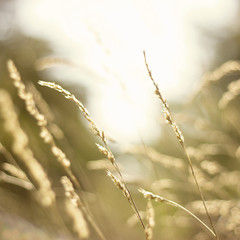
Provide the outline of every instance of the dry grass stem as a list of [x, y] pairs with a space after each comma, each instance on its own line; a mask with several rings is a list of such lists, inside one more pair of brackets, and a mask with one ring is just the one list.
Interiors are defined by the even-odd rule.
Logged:
[[231, 82], [228, 86], [228, 91], [225, 92], [219, 102], [218, 105], [220, 109], [224, 109], [228, 104], [238, 96], [239, 96], [240, 92], [240, 80], [238, 80]]
[[56, 144], [52, 135], [48, 129], [47, 126], [48, 123], [47, 120], [43, 114], [41, 114], [36, 106], [35, 102], [31, 93], [27, 91], [25, 86], [21, 79], [21, 77], [17, 69], [12, 60], [8, 60], [7, 65], [10, 76], [13, 81], [15, 87], [16, 87], [18, 91], [18, 95], [23, 101], [24, 99], [26, 109], [29, 113], [36, 121], [38, 125], [40, 128], [40, 136], [44, 141], [46, 143], [50, 145], [51, 146], [51, 150], [53, 154], [57, 159], [58, 160], [74, 183], [78, 186], [78, 182], [72, 172], [70, 168], [70, 162], [69, 160], [63, 152]]
[[7, 161], [13, 165], [15, 165], [19, 167], [16, 161], [13, 157], [12, 155], [0, 141], [0, 153], [4, 156]]
[[48, 104], [42, 96], [41, 94], [32, 82], [28, 82], [30, 83], [27, 83], [27, 87], [28, 91], [32, 93], [34, 101], [37, 107], [40, 111], [45, 117], [47, 119], [48, 125], [50, 131], [56, 139], [62, 139], [64, 138], [64, 134], [63, 132], [58, 125], [54, 123], [54, 116]]
[[185, 143], [184, 142], [184, 138], [179, 128], [175, 122], [174, 121], [171, 113], [167, 102], [165, 98], [162, 95], [159, 89], [158, 85], [155, 81], [153, 77], [150, 69], [147, 62], [146, 57], [145, 51], [143, 51], [145, 63], [149, 76], [151, 80], [152, 81], [155, 88], [155, 93], [158, 97], [162, 103], [163, 106], [165, 119], [167, 123], [171, 125], [174, 131], [174, 132], [178, 139], [181, 144]]
[[[128, 200], [131, 206], [133, 206], [134, 203], [131, 201], [133, 201], [130, 194], [128, 189], [126, 188], [126, 184], [119, 179], [115, 176], [109, 171], [107, 171], [107, 174], [113, 182], [115, 186], [121, 190], [123, 190], [122, 191], [124, 195]], [[151, 225], [152, 223], [152, 219], [150, 220], [148, 219], [148, 226], [147, 224], [146, 228], [144, 224], [144, 229], [146, 236], [146, 240], [150, 240], [152, 236], [152, 225], [150, 227], [149, 223], [150, 224], [149, 220], [150, 222], [151, 220]], [[140, 217], [140, 213], [138, 211], [138, 213]], [[148, 214], [150, 214], [149, 212]]]
[[131, 199], [129, 193], [124, 184], [121, 180], [116, 177], [109, 171], [107, 171], [107, 175], [108, 175], [115, 185], [115, 186], [121, 190], [122, 190], [123, 193], [126, 198], [127, 198], [131, 205], [132, 205]]
[[[174, 131], [176, 136], [180, 143], [187, 158], [191, 171], [193, 177], [198, 190], [201, 197], [202, 202], [204, 207], [213, 231], [216, 238], [217, 240], [218, 238], [214, 226], [208, 211], [202, 191], [200, 187], [193, 168], [192, 162], [187, 152], [186, 147], [184, 142], [184, 138], [176, 123], [174, 121], [172, 116], [168, 105], [165, 99], [160, 92], [159, 88], [153, 77], [150, 69], [147, 62], [145, 51], [143, 51], [144, 58], [146, 67], [150, 78], [155, 88], [155, 93], [158, 97], [162, 103], [163, 105], [165, 116], [167, 123], [171, 125]], [[240, 64], [238, 67], [239, 67], [240, 70]]]
[[[10, 59], [8, 62], [8, 67], [10, 75], [13, 80], [14, 84], [17, 88], [19, 97], [25, 101], [26, 108], [29, 113], [33, 116], [37, 123], [40, 127], [40, 136], [45, 142], [51, 146], [51, 150], [53, 154], [61, 164], [64, 168], [68, 175], [77, 187], [79, 187], [79, 184], [76, 178], [73, 174], [70, 168], [70, 162], [66, 157], [65, 153], [58, 147], [57, 146], [52, 135], [48, 129], [47, 127], [48, 123], [47, 120], [43, 114], [41, 114], [36, 106], [35, 102], [31, 93], [27, 92], [26, 88], [22, 81], [20, 76], [14, 64]], [[86, 214], [89, 219], [89, 220], [97, 232], [99, 234], [100, 238], [105, 240], [105, 238], [99, 229], [92, 216], [90, 216], [91, 214], [87, 207], [85, 206], [86, 212]], [[68, 208], [69, 212], [72, 208]], [[84, 205], [86, 205], [85, 201]], [[78, 213], [78, 217], [80, 216]]]
[[212, 72], [206, 73], [201, 80], [201, 83], [199, 87], [192, 96], [193, 96], [191, 100], [195, 98], [203, 89], [207, 87], [212, 83], [219, 81], [223, 78], [239, 72], [240, 72], [240, 62], [238, 61], [228, 61], [224, 63], [218, 68]]
[[70, 180], [65, 176], [64, 175], [61, 179], [61, 182], [63, 186], [65, 192], [65, 196], [69, 198], [75, 207], [83, 208], [83, 204], [79, 197], [76, 193]]
[[[127, 221], [127, 225], [130, 227], [131, 227], [135, 226], [138, 222], [139, 220], [136, 215], [137, 214], [134, 214], [130, 216]], [[147, 218], [146, 217], [146, 212], [144, 211], [139, 211], [139, 212], [143, 219]]]
[[81, 210], [74, 205], [73, 204], [68, 198], [65, 202], [65, 208], [68, 215], [72, 220], [72, 227], [74, 231], [78, 235], [79, 239], [85, 239], [89, 237], [89, 231], [85, 220], [83, 214]]
[[[165, 147], [164, 141], [169, 138], [167, 130], [160, 137], [160, 142], [153, 143], [156, 148], [147, 147], [140, 135], [141, 145], [123, 147], [123, 153], [127, 155], [126, 167], [134, 168], [135, 173], [125, 175], [125, 169], [120, 160], [123, 156], [117, 157], [110, 146], [113, 141], [98, 125], [83, 103], [70, 92], [55, 82], [38, 81], [39, 85], [57, 91], [59, 96], [76, 105], [94, 136], [96, 148], [101, 155], [99, 160], [89, 161], [93, 156], [89, 142], [82, 136], [86, 141], [81, 143], [76, 142], [71, 131], [66, 135], [55, 123], [54, 112], [60, 109], [51, 109], [33, 82], [25, 81], [11, 59], [7, 61], [8, 78], [14, 85], [23, 115], [19, 117], [14, 105], [13, 99], [6, 90], [0, 89], [0, 128], [2, 132], [0, 138], [0, 180], [2, 197], [0, 213], [12, 225], [11, 221], [18, 227], [22, 217], [34, 225], [36, 224], [54, 238], [95, 239], [105, 240], [120, 237], [114, 233], [120, 225], [112, 224], [107, 217], [111, 215], [111, 209], [106, 208], [106, 203], [115, 193], [109, 192], [106, 196], [101, 189], [105, 187], [100, 182], [102, 176], [97, 172], [87, 176], [85, 170], [105, 170], [116, 191], [131, 208], [127, 222], [129, 226], [141, 227], [144, 240], [152, 240], [158, 232], [162, 238], [172, 239], [178, 234], [177, 238], [191, 238], [197, 240], [218, 239], [240, 239], [240, 202], [239, 198], [240, 180], [239, 162], [240, 156], [239, 133], [240, 135], [238, 103], [240, 94], [240, 61], [227, 61], [215, 70], [204, 75], [199, 87], [185, 105], [185, 110], [177, 114], [173, 113], [150, 68], [145, 51], [143, 51], [146, 74], [162, 109], [164, 113], [160, 123], [166, 123], [184, 154], [177, 159], [178, 149], [165, 148], [169, 155], [161, 153], [154, 149]], [[61, 65], [76, 70], [80, 67], [64, 58], [46, 57], [35, 62], [35, 69], [40, 71]], [[76, 158], [72, 163], [63, 150], [59, 147], [58, 140], [85, 161], [83, 162]], [[161, 203], [167, 204], [159, 219], [155, 219], [155, 206], [162, 207]], [[46, 159], [53, 157], [60, 169], [52, 169], [53, 165], [47, 164]], [[133, 196], [139, 196], [138, 202], [146, 205], [140, 213]], [[69, 123], [69, 118], [65, 115], [60, 121], [65, 124]], [[156, 222], [164, 224], [164, 228], [155, 229]], [[127, 229], [121, 232], [126, 239], [130, 236]], [[180, 129], [181, 125], [188, 127], [185, 135]], [[130, 192], [128, 184], [132, 186], [140, 192]], [[77, 123], [77, 116], [73, 114], [71, 122]], [[191, 147], [187, 147], [185, 141], [187, 134], [189, 143]], [[26, 129], [21, 126], [23, 120], [25, 125], [31, 123]], [[175, 216], [170, 216], [167, 209], [172, 210]], [[66, 139], [67, 135], [72, 139], [71, 145]], [[126, 210], [120, 208], [116, 201], [117, 211]], [[82, 130], [85, 126], [80, 125], [75, 129]], [[8, 88], [8, 84], [3, 80], [3, 86]], [[31, 147], [35, 149], [39, 159], [35, 155]], [[212, 200], [205, 201], [205, 195]], [[136, 187], [141, 182], [143, 188]], [[88, 168], [82, 169], [82, 163]], [[25, 212], [30, 207], [32, 212]], [[150, 191], [143, 190], [147, 186]], [[145, 171], [146, 177], [141, 176]], [[99, 201], [98, 196], [104, 201]], [[160, 196], [164, 191], [164, 197]], [[0, 230], [0, 236], [4, 235]], [[177, 200], [181, 198], [185, 201]]]
[[[98, 226], [98, 225], [95, 221], [90, 210], [89, 210], [87, 205], [85, 201], [79, 197], [79, 196], [75, 191], [73, 186], [70, 180], [67, 176], [63, 176], [61, 179], [61, 182], [63, 186], [65, 192], [65, 196], [69, 199], [71, 203], [75, 208], [79, 209], [79, 211], [83, 211], [88, 220], [91, 224], [100, 238], [100, 239], [105, 240], [106, 240], [106, 238]], [[85, 223], [86, 227], [87, 229], [87, 223]]]
[[72, 218], [73, 222], [73, 229], [78, 235], [80, 239], [84, 237], [84, 239], [89, 237], [89, 230], [82, 211], [83, 207], [83, 203], [81, 202], [79, 197], [74, 190], [73, 186], [70, 180], [65, 176], [61, 178], [61, 182], [63, 186], [65, 191], [65, 195], [67, 199], [65, 203], [66, 209], [70, 217]]
[[124, 180], [115, 158], [110, 148], [107, 143], [104, 131], [100, 131], [96, 124], [90, 115], [88, 111], [84, 106], [73, 94], [68, 91], [64, 89], [59, 85], [53, 82], [39, 81], [38, 83], [42, 86], [48, 87], [55, 90], [59, 92], [67, 99], [68, 99], [77, 105], [80, 110], [83, 114], [86, 119], [91, 125], [93, 132], [101, 139], [104, 144], [104, 146], [97, 144], [97, 146], [100, 152], [106, 156], [111, 162], [118, 173], [120, 177], [121, 181], [125, 187], [126, 190], [131, 200], [130, 203], [133, 209], [137, 215], [142, 226], [144, 230], [146, 228], [145, 227], [134, 200]]
[[106, 148], [96, 143], [96, 145], [99, 151], [103, 154], [109, 159], [112, 164], [115, 164], [114, 160], [115, 160], [113, 155], [112, 152], [111, 152]]
[[219, 80], [227, 75], [229, 75], [235, 72], [240, 72], [240, 62], [238, 61], [228, 61], [223, 64], [218, 68], [214, 71], [205, 75], [203, 81], [203, 85], [205, 86], [211, 82], [215, 82]]
[[167, 204], [178, 208], [181, 209], [193, 217], [199, 222], [215, 237], [216, 237], [215, 233], [203, 222], [195, 215], [192, 212], [185, 208], [181, 205], [175, 202], [162, 197], [158, 195], [156, 195], [151, 192], [146, 191], [143, 189], [139, 189], [139, 192], [141, 192], [145, 198], [149, 200], [153, 200], [157, 202], [165, 203]]
[[146, 235], [146, 240], [151, 240], [153, 236], [153, 229], [155, 225], [154, 216], [154, 210], [152, 204], [151, 199], [148, 199], [147, 203], [147, 207], [146, 212], [147, 223], [145, 231]]
[[42, 58], [36, 61], [35, 65], [36, 69], [40, 71], [43, 70], [60, 65], [64, 65], [74, 67], [78, 67], [75, 64], [66, 59], [55, 57], [44, 57], [46, 58]]
[[3, 124], [5, 130], [12, 138], [12, 150], [18, 157], [18, 158], [28, 171], [28, 177], [33, 181], [33, 185], [36, 187], [37, 191], [38, 199], [42, 205], [47, 207], [52, 205], [55, 201], [55, 194], [51, 188], [51, 184], [44, 170], [40, 164], [34, 156], [31, 150], [28, 145], [29, 140], [27, 135], [21, 128], [16, 114], [14, 108], [12, 101], [8, 93], [4, 90], [0, 90], [0, 117], [3, 119], [4, 125]]
[[76, 104], [79, 108], [80, 110], [84, 115], [84, 116], [91, 125], [92, 128], [95, 134], [104, 139], [104, 135], [97, 127], [95, 123], [87, 110], [81, 102], [72, 94], [68, 91], [64, 89], [59, 85], [55, 83], [52, 82], [38, 81], [39, 85], [51, 88], [61, 93], [65, 98], [70, 100]]
[[29, 190], [34, 190], [34, 188], [33, 184], [28, 181], [21, 179], [17, 177], [11, 176], [1, 171], [0, 172], [0, 181], [1, 181], [18, 186], [25, 189], [31, 191]]
[[11, 164], [7, 163], [3, 163], [1, 166], [4, 171], [9, 173], [11, 175], [17, 178], [27, 181], [29, 181], [25, 173], [20, 169]]

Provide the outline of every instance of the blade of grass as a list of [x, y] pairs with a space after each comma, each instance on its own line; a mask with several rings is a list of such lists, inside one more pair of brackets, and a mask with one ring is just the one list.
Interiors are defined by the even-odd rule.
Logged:
[[156, 195], [151, 192], [146, 191], [143, 189], [139, 189], [139, 193], [140, 191], [144, 196], [144, 197], [148, 199], [155, 200], [157, 202], [162, 202], [178, 208], [181, 209], [186, 212], [193, 217], [200, 223], [215, 237], [216, 237], [216, 235], [214, 231], [209, 228], [206, 224], [190, 211], [181, 205], [173, 201], [162, 197], [158, 195]]
[[105, 133], [99, 129], [94, 121], [88, 111], [85, 107], [73, 94], [66, 90], [56, 83], [43, 81], [38, 81], [38, 84], [55, 90], [59, 92], [67, 99], [68, 99], [77, 105], [80, 110], [83, 114], [86, 119], [91, 125], [93, 132], [100, 138], [104, 145], [104, 147], [103, 147], [98, 144], [97, 146], [100, 152], [107, 156], [108, 159], [110, 160], [116, 171], [119, 175], [121, 180], [125, 187], [125, 188], [129, 195], [129, 199], [128, 200], [131, 206], [135, 212], [144, 230], [145, 226], [139, 212], [135, 202], [130, 191], [129, 190], [125, 181], [119, 168], [116, 160], [106, 140]]
[[166, 100], [162, 95], [159, 89], [158, 85], [155, 81], [153, 77], [150, 69], [147, 62], [146, 55], [145, 51], [143, 51], [144, 59], [148, 74], [155, 88], [155, 93], [158, 97], [162, 103], [164, 110], [165, 118], [167, 123], [171, 125], [176, 136], [181, 145], [186, 156], [190, 167], [191, 171], [193, 177], [199, 193], [204, 207], [208, 218], [212, 229], [214, 233], [215, 238], [218, 240], [218, 236], [217, 235], [212, 221], [208, 210], [206, 205], [202, 190], [201, 189], [195, 174], [193, 167], [192, 162], [187, 152], [186, 147], [184, 142], [184, 138], [178, 126], [175, 121], [174, 121], [170, 110], [168, 104]]

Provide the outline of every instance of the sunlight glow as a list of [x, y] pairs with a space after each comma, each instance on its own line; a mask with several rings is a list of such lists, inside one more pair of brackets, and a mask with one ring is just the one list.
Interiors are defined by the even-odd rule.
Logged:
[[200, 36], [194, 24], [202, 24], [219, 31], [226, 28], [234, 21], [238, 4], [237, 0], [221, 1], [212, 0], [208, 1], [173, 0], [165, 1], [135, 1], [131, 0], [113, 1], [107, 0], [99, 1], [95, 0], [91, 1], [76, 0], [62, 1], [64, 0], [41, 1], [21, 0], [17, 6], [19, 25], [26, 33], [49, 40], [57, 56], [68, 58], [79, 66], [79, 72], [57, 70], [53, 75], [61, 79], [71, 79], [89, 89], [88, 107], [95, 118], [111, 137], [124, 142], [138, 141], [142, 138], [149, 140], [155, 139], [160, 131], [158, 119], [161, 112], [160, 104], [153, 95], [153, 88], [147, 76], [142, 53], [145, 48], [153, 74], [159, 84], [161, 90], [168, 100], [177, 100], [190, 93], [188, 88], [192, 88], [211, 59], [214, 48], [200, 44]]

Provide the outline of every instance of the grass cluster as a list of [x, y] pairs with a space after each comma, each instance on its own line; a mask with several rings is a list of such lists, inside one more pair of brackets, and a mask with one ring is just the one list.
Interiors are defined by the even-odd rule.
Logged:
[[[121, 155], [126, 158], [134, 157], [142, 168], [146, 168], [146, 175], [132, 180], [126, 177], [125, 168], [118, 160], [119, 154], [115, 154], [111, 147], [110, 140], [98, 126], [82, 102], [73, 94], [54, 82], [40, 81], [35, 85], [23, 80], [13, 61], [9, 60], [7, 64], [9, 78], [16, 89], [15, 93], [21, 101], [21, 107], [17, 109], [12, 93], [5, 88], [0, 89], [0, 128], [1, 132], [0, 145], [0, 192], [3, 197], [0, 202], [1, 214], [9, 214], [14, 222], [17, 217], [24, 219], [40, 229], [51, 239], [147, 239], [192, 239], [196, 240], [215, 239], [238, 239], [240, 235], [240, 203], [239, 199], [240, 183], [240, 152], [239, 103], [240, 83], [238, 79], [240, 72], [240, 63], [233, 61], [226, 63], [213, 72], [206, 74], [199, 89], [178, 115], [172, 114], [169, 106], [152, 74], [144, 51], [144, 57], [148, 78], [152, 81], [154, 92], [161, 102], [166, 123], [163, 129], [163, 135], [155, 146], [137, 145], [124, 150]], [[95, 137], [91, 143], [99, 152], [99, 159], [88, 161], [79, 160], [80, 153], [67, 142], [74, 138], [64, 127], [72, 122], [64, 122], [61, 127], [55, 119], [65, 114], [59, 110], [54, 117], [50, 102], [42, 97], [42, 87], [48, 88], [49, 94], [62, 94], [66, 101], [77, 106], [90, 128]], [[37, 67], [42, 70], [55, 64], [72, 64], [60, 59], [46, 59], [38, 62]], [[1, 239], [9, 239], [9, 230], [5, 228], [0, 231]], [[31, 239], [37, 232], [26, 236], [24, 230], [16, 239]], [[21, 110], [29, 117], [21, 118]], [[181, 131], [177, 122], [181, 123], [185, 131]], [[114, 187], [118, 188], [123, 193], [118, 196], [118, 191]], [[175, 145], [169, 143], [175, 141]]]

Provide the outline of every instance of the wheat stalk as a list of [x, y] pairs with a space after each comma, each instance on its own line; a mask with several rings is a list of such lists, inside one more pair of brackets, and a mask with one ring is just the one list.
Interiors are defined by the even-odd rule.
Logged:
[[[200, 187], [193, 168], [192, 162], [188, 154], [184, 141], [184, 137], [175, 121], [174, 121], [169, 107], [166, 100], [162, 95], [159, 89], [158, 85], [155, 81], [153, 77], [150, 69], [147, 62], [145, 51], [143, 51], [144, 59], [148, 74], [155, 88], [155, 93], [158, 97], [162, 103], [164, 111], [165, 118], [167, 123], [171, 125], [176, 136], [181, 145], [186, 156], [190, 167], [191, 171], [193, 177], [199, 193], [207, 215], [212, 229], [214, 233], [215, 238], [218, 239], [215, 229], [207, 208], [202, 191]], [[239, 66], [240, 65], [236, 66], [239, 67]]]
[[102, 146], [98, 144], [96, 144], [100, 152], [106, 156], [110, 161], [119, 175], [120, 179], [128, 193], [129, 197], [128, 199], [130, 204], [138, 217], [143, 229], [145, 229], [145, 226], [140, 215], [134, 200], [125, 182], [116, 160], [107, 142], [104, 131], [100, 131], [96, 124], [92, 118], [88, 111], [82, 103], [71, 93], [63, 88], [59, 85], [53, 82], [39, 81], [38, 80], [39, 85], [51, 88], [59, 92], [67, 99], [68, 99], [77, 105], [80, 110], [83, 114], [87, 121], [89, 122], [94, 133], [96, 135], [101, 139], [104, 145], [105, 146]]

